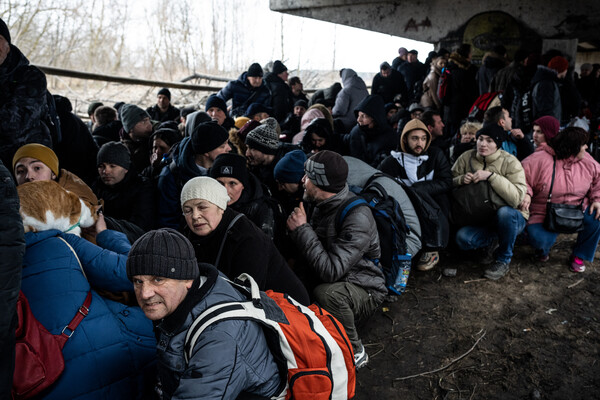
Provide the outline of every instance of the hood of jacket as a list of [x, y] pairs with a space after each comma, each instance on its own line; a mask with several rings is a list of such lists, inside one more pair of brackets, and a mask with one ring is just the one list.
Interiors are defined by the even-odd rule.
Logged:
[[358, 117], [358, 112], [360, 111], [368, 115], [375, 120], [376, 125], [380, 131], [389, 125], [387, 121], [385, 110], [385, 106], [383, 98], [379, 95], [368, 95], [358, 104], [354, 110], [355, 117]]
[[202, 111], [195, 111], [187, 116], [186, 120], [185, 133], [185, 137], [190, 137], [194, 129], [201, 123], [211, 121], [210, 116], [206, 112]]
[[342, 83], [344, 88], [353, 87], [358, 89], [362, 89], [367, 90], [366, 85], [364, 81], [357, 74], [353, 69], [346, 68], [341, 71], [341, 75]]
[[51, 237], [59, 236], [62, 232], [56, 229], [50, 229], [50, 230], [35, 232], [29, 232], [25, 233], [25, 239], [27, 248], [28, 248]]
[[183, 140], [173, 146], [172, 153], [172, 160], [177, 168], [182, 177], [182, 181], [186, 182], [188, 180], [199, 175], [199, 170], [197, 165], [195, 162], [195, 155], [191, 141], [191, 137], [185, 137]]
[[468, 69], [471, 64], [469, 61], [458, 53], [456, 52], [452, 52], [449, 58], [449, 63], [453, 63], [454, 64], [458, 67], [462, 69]]
[[494, 70], [498, 70], [502, 68], [507, 65], [506, 64], [505, 59], [501, 56], [494, 52], [486, 52], [483, 58], [483, 65], [487, 68]]
[[550, 80], [554, 82], [558, 82], [557, 72], [550, 68], [546, 67], [542, 65], [539, 65], [532, 79], [531, 84], [533, 86], [541, 81], [546, 80]]
[[254, 91], [259, 90], [264, 87], [266, 87], [265, 79], [263, 79], [261, 85], [258, 87], [253, 87], [249, 82], [247, 78], [247, 72], [248, 71], [244, 72], [239, 76], [237, 80], [250, 91]]
[[399, 143], [401, 151], [408, 154], [412, 154], [405, 144], [404, 139], [409, 133], [415, 130], [421, 130], [425, 132], [427, 136], [426, 144], [421, 155], [425, 155], [431, 143], [431, 134], [427, 128], [427, 127], [421, 120], [417, 119], [411, 119], [405, 126], [402, 132], [400, 139], [400, 143]]
[[7, 79], [11, 79], [16, 70], [21, 67], [30, 65], [29, 61], [17, 47], [11, 44], [10, 47], [10, 51], [7, 56], [3, 64], [0, 65], [0, 83]]

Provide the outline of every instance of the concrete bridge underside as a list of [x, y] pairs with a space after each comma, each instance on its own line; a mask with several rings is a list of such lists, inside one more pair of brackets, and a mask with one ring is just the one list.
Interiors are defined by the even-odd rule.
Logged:
[[341, 24], [431, 43], [439, 47], [453, 48], [462, 43], [472, 43], [474, 60], [482, 59], [483, 53], [498, 43], [504, 44], [511, 53], [521, 46], [541, 51], [551, 48], [557, 48], [577, 59], [578, 63], [589, 57], [596, 59], [600, 48], [600, 1], [562, 0], [531, 1], [523, 0], [478, 1], [468, 0], [409, 0], [384, 1], [370, 0], [355, 1], [343, 0], [270, 0], [270, 8], [275, 11]]

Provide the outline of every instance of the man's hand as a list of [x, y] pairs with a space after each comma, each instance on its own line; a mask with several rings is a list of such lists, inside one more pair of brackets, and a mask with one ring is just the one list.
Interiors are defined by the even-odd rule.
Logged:
[[300, 202], [299, 207], [294, 208], [294, 209], [289, 216], [286, 223], [287, 227], [290, 231], [294, 231], [294, 230], [307, 222], [307, 217], [302, 202]]
[[518, 208], [521, 210], [526, 211], [528, 211], [531, 203], [531, 197], [529, 194], [525, 194], [523, 201], [521, 203]]
[[524, 138], [524, 135], [521, 129], [511, 129], [510, 134], [516, 139], [520, 139]]
[[589, 211], [590, 215], [596, 214], [595, 217], [596, 220], [600, 220], [600, 202], [593, 202], [589, 207]]

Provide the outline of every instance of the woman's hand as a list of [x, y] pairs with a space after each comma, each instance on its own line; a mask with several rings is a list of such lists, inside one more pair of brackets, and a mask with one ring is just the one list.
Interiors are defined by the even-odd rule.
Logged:
[[593, 202], [589, 207], [589, 211], [590, 215], [596, 214], [594, 218], [597, 220], [600, 220], [600, 202]]
[[463, 175], [463, 184], [469, 184], [473, 182], [473, 174], [471, 173], [465, 173], [467, 174]]
[[472, 175], [472, 179], [473, 183], [476, 183], [482, 181], [486, 181], [492, 174], [492, 172], [484, 170], [479, 170], [473, 174]]
[[105, 230], [107, 230], [107, 226], [103, 216], [103, 212], [99, 212], [97, 221], [96, 222], [96, 234], [98, 234]]
[[531, 203], [531, 197], [529, 194], [525, 194], [523, 201], [521, 203], [518, 208], [521, 210], [526, 211], [528, 211]]

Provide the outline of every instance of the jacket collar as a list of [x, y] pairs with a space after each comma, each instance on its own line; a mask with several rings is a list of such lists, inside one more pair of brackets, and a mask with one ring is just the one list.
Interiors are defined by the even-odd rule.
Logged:
[[196, 278], [183, 301], [174, 312], [157, 323], [157, 328], [161, 330], [168, 335], [172, 335], [179, 331], [184, 324], [191, 310], [201, 301], [214, 286], [219, 273], [212, 265], [203, 263], [197, 263], [200, 271], [200, 276]]
[[322, 212], [326, 212], [329, 210], [337, 208], [345, 199], [348, 195], [349, 189], [347, 183], [342, 190], [333, 196], [315, 205]]

